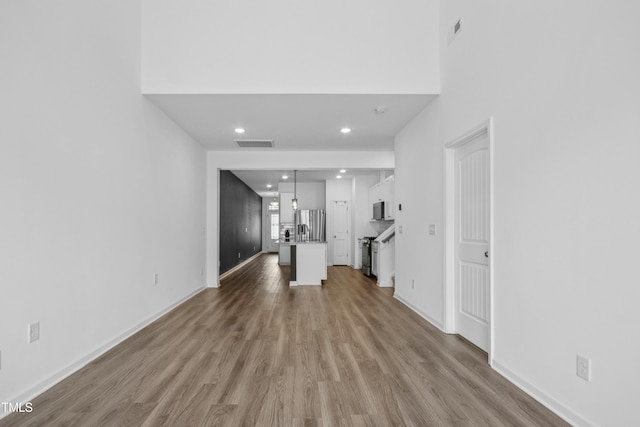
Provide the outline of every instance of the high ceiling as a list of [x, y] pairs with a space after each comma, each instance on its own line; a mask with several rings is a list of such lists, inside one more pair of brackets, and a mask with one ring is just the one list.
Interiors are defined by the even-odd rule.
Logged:
[[[234, 139], [264, 139], [273, 140], [274, 147], [261, 150], [360, 150], [393, 151], [396, 134], [433, 99], [433, 95], [275, 95], [230, 94], [210, 95], [168, 94], [148, 94], [147, 97], [204, 147], [208, 150], [248, 150], [237, 146]], [[344, 127], [352, 128], [352, 132], [346, 136], [339, 131]], [[233, 130], [239, 126], [246, 130], [244, 134], [238, 135]]]
[[[262, 197], [278, 196], [278, 182], [289, 182], [293, 183], [294, 177], [294, 171], [290, 170], [231, 170], [235, 175]], [[338, 174], [344, 179], [349, 179], [355, 176], [370, 175], [379, 175], [381, 171], [389, 175], [393, 171], [387, 170], [361, 169], [359, 170], [348, 170], [341, 174], [339, 170], [301, 170], [296, 172], [296, 180], [298, 183], [305, 182], [323, 182], [329, 179], [335, 179]], [[272, 186], [271, 189], [267, 188], [268, 183]], [[286, 174], [288, 179], [281, 178]]]
[[[146, 96], [205, 148], [211, 151], [250, 151], [254, 153], [258, 150], [276, 151], [394, 151], [394, 136], [433, 99], [433, 95], [311, 95], [228, 94], [210, 95], [168, 94], [147, 94]], [[277, 195], [278, 182], [293, 181], [293, 170], [232, 170], [235, 174], [257, 193], [264, 197]], [[297, 182], [322, 182], [328, 179], [336, 179], [340, 169], [330, 170], [302, 170], [297, 173]], [[273, 148], [239, 148], [235, 139], [254, 140], [273, 140]], [[376, 169], [349, 170], [341, 175], [346, 179], [359, 175], [379, 175], [381, 171]], [[344, 127], [349, 127], [352, 133], [344, 134], [339, 131]], [[241, 135], [234, 132], [239, 126], [246, 131]], [[289, 176], [288, 180], [281, 179], [284, 174]]]

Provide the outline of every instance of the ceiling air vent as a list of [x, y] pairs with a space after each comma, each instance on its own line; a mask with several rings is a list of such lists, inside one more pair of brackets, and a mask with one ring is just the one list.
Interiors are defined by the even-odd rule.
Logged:
[[273, 140], [268, 140], [246, 139], [237, 139], [233, 141], [235, 141], [239, 147], [246, 148], [273, 148]]

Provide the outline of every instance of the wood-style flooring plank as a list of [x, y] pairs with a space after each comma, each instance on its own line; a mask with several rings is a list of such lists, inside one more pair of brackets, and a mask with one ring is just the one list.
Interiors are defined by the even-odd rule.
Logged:
[[374, 281], [349, 267], [331, 267], [323, 286], [288, 287], [289, 267], [279, 267], [275, 255], [264, 255], [222, 280], [220, 289], [206, 289], [33, 400], [33, 413], [11, 414], [0, 421], [0, 427], [13, 426], [271, 426], [563, 426], [567, 424], [487, 366], [487, 355], [461, 338], [442, 333], [392, 297], [392, 290], [376, 288]]

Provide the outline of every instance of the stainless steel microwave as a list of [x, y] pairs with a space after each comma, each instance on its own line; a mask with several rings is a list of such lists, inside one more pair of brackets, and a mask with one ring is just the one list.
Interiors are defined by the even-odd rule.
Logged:
[[378, 202], [373, 204], [373, 219], [376, 220], [384, 220], [385, 218], [385, 203], [383, 200], [382, 202]]

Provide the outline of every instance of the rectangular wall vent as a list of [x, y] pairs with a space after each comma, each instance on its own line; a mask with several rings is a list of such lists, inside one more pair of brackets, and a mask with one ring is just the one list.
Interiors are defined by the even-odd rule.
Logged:
[[269, 148], [273, 147], [273, 140], [260, 140], [252, 139], [254, 140], [245, 139], [243, 140], [237, 139], [233, 141], [235, 141], [239, 147], [246, 148]]

